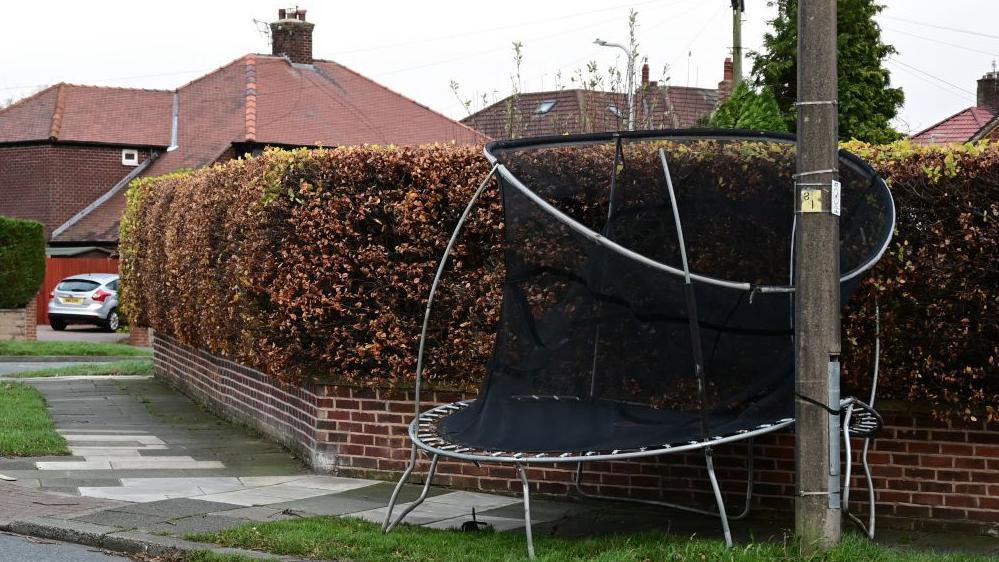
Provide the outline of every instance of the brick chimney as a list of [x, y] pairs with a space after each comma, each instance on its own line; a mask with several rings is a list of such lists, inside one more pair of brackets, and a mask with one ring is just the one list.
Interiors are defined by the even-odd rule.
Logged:
[[644, 88], [649, 86], [650, 80], [649, 81], [650, 75], [650, 69], [648, 64], [644, 63], [641, 69], [641, 86]]
[[733, 62], [731, 58], [725, 58], [724, 63], [723, 79], [718, 86], [719, 102], [727, 99], [731, 96], [734, 72], [733, 74]]
[[315, 24], [306, 22], [306, 10], [297, 7], [289, 9], [278, 9], [278, 21], [270, 24], [272, 44], [272, 53], [276, 56], [287, 56], [293, 63], [312, 64], [313, 60], [312, 47], [312, 33]]
[[987, 108], [994, 113], [999, 113], [999, 72], [995, 70], [985, 74], [977, 83], [977, 89], [976, 106]]

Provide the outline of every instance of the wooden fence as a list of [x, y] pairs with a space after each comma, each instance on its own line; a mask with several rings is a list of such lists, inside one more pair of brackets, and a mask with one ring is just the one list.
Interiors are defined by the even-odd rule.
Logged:
[[70, 276], [85, 273], [119, 273], [119, 260], [115, 258], [84, 258], [62, 257], [47, 257], [45, 276], [43, 283], [37, 298], [37, 322], [40, 326], [49, 324], [47, 305], [50, 298], [50, 294], [59, 282], [63, 279]]

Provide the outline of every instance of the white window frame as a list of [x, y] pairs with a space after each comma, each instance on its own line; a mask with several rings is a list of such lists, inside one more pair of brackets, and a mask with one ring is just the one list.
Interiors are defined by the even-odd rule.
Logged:
[[136, 149], [123, 149], [121, 155], [121, 164], [125, 166], [139, 166], [139, 151]]

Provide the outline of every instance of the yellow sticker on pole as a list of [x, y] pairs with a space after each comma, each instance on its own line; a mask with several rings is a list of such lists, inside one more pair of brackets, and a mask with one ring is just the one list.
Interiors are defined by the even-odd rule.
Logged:
[[823, 205], [822, 201], [823, 197], [823, 193], [821, 189], [802, 189], [800, 192], [800, 210], [805, 213], [814, 212], [823, 212]]

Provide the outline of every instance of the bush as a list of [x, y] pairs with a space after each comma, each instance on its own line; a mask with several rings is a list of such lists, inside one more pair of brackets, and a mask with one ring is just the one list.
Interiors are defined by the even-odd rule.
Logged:
[[46, 243], [42, 225], [35, 221], [14, 219], [0, 216], [0, 292], [0, 308], [22, 308], [35, 297], [44, 277], [45, 267], [45, 253]]
[[[434, 146], [412, 148], [352, 147], [319, 150], [269, 151], [258, 157], [188, 173], [138, 181], [131, 187], [121, 235], [123, 307], [131, 318], [187, 343], [231, 358], [290, 382], [306, 377], [368, 385], [407, 385], [412, 379], [425, 299], [441, 253], [464, 205], [489, 168], [478, 147]], [[999, 198], [999, 150], [989, 145], [946, 149], [922, 149], [901, 143], [884, 147], [851, 144], [850, 148], [872, 162], [892, 186], [899, 210], [898, 233], [884, 258], [856, 295], [843, 327], [845, 382], [859, 392], [869, 387], [874, 298], [880, 302], [882, 322], [881, 397], [932, 403], [940, 414], [997, 416], [996, 347], [998, 340], [996, 305]], [[439, 294], [428, 342], [427, 378], [436, 387], [475, 388], [480, 383], [492, 346], [502, 283], [502, 211], [495, 189], [487, 190], [462, 235]]]

